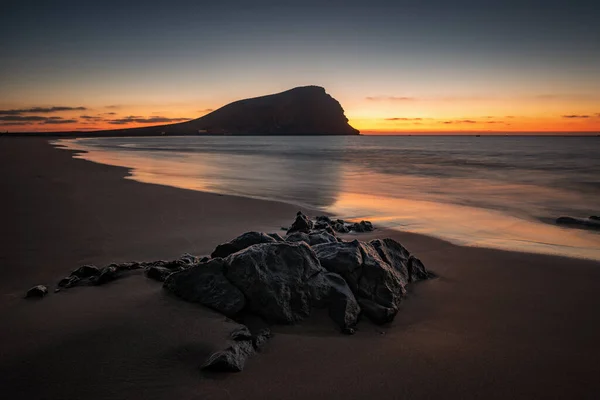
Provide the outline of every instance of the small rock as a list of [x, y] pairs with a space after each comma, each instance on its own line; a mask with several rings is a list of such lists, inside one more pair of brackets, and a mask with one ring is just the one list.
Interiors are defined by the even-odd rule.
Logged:
[[27, 298], [41, 298], [47, 295], [48, 293], [48, 289], [46, 286], [42, 285], [38, 285], [33, 287], [28, 290], [25, 296]]
[[79, 283], [80, 279], [79, 277], [72, 275], [62, 279], [58, 282], [58, 286], [62, 288], [70, 288], [77, 285]]
[[267, 328], [263, 328], [253, 337], [252, 342], [253, 346], [256, 351], [262, 351], [262, 350], [268, 341], [272, 336], [271, 330]]
[[248, 327], [244, 325], [240, 325], [240, 326], [234, 329], [230, 334], [231, 339], [236, 341], [245, 340], [252, 340], [252, 334], [248, 328]]
[[309, 233], [312, 228], [313, 228], [313, 224], [311, 220], [307, 217], [300, 211], [298, 211], [296, 218], [294, 222], [290, 228], [287, 233], [289, 234], [295, 232], [300, 232]]
[[116, 266], [112, 265], [108, 265], [110, 266], [105, 267], [101, 270], [100, 274], [97, 278], [94, 283], [97, 285], [102, 285], [109, 282], [113, 281], [119, 278], [120, 277], [119, 272]]
[[168, 276], [175, 272], [169, 268], [157, 266], [153, 266], [147, 269], [146, 270], [146, 276], [151, 279], [161, 282], [164, 282]]
[[100, 275], [101, 272], [96, 266], [92, 265], [83, 265], [71, 273], [71, 276], [75, 276], [79, 278], [87, 278], [94, 277]]
[[201, 369], [217, 372], [241, 372], [244, 368], [246, 359], [255, 352], [251, 341], [234, 341], [229, 347], [224, 350], [213, 353], [201, 367]]

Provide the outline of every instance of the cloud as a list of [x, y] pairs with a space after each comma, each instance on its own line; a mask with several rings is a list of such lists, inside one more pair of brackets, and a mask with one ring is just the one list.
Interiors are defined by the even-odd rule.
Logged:
[[115, 112], [109, 112], [100, 114], [101, 115], [117, 115], [117, 113]]
[[583, 119], [590, 118], [590, 116], [588, 115], [562, 115], [562, 118], [571, 119]]
[[85, 115], [81, 115], [79, 118], [90, 121], [104, 121], [103, 117], [99, 116], [93, 116]]
[[486, 123], [491, 124], [500, 124], [505, 122], [503, 121], [497, 121], [493, 120], [495, 121], [486, 121]]
[[38, 116], [25, 116], [13, 115], [10, 115], [6, 116], [0, 116], [0, 121], [22, 122], [30, 122], [43, 121], [47, 119], [48, 119], [48, 117]]
[[389, 121], [420, 121], [423, 119], [421, 118], [413, 118], [399, 117], [395, 117], [393, 118], [387, 118], [384, 120]]
[[76, 123], [79, 121], [75, 119], [50, 118], [40, 123], [41, 125], [54, 124], [67, 124]]
[[30, 125], [30, 123], [26, 122], [2, 122], [4, 123], [0, 123], [0, 126], [21, 126]]
[[88, 109], [85, 107], [76, 107], [56, 106], [51, 107], [35, 107], [22, 109], [0, 110], [0, 115], [17, 115], [31, 113], [52, 113], [66, 111], [84, 111]]
[[0, 121], [2, 121], [6, 124], [10, 123], [12, 125], [23, 125], [31, 123], [36, 122], [40, 124], [52, 124], [73, 123], [78, 121], [75, 119], [64, 119], [60, 117], [29, 116], [16, 116], [12, 115], [10, 116], [0, 116]]
[[418, 99], [414, 97], [394, 96], [370, 96], [365, 98], [370, 101], [385, 101], [398, 102], [415, 101]]
[[109, 105], [104, 107], [107, 109], [119, 109], [123, 107], [120, 105]]
[[464, 119], [466, 120], [457, 120], [445, 121], [442, 123], [447, 124], [474, 124], [478, 122], [474, 120]]
[[214, 109], [210, 108], [206, 108], [208, 109], [200, 110], [199, 109], [199, 113], [208, 113], [214, 111]]
[[170, 118], [159, 116], [146, 118], [139, 116], [129, 116], [123, 118], [108, 120], [109, 123], [115, 125], [122, 125], [132, 123], [141, 123], [145, 124], [160, 123], [181, 122], [190, 120], [192, 118]]

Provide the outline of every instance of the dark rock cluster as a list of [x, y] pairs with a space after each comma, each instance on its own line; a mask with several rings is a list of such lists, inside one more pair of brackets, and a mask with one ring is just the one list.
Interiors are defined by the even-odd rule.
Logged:
[[338, 218], [334, 220], [327, 216], [317, 216], [314, 222], [309, 219], [302, 212], [298, 212], [295, 220], [291, 227], [285, 229], [288, 235], [295, 232], [308, 233], [312, 230], [319, 231], [323, 230], [333, 235], [336, 233], [347, 233], [354, 232], [358, 233], [369, 232], [374, 230], [372, 223], [368, 221], [362, 221], [355, 223], [347, 222]]
[[600, 229], [600, 216], [595, 216], [595, 215], [588, 218], [571, 217], [569, 216], [564, 216], [557, 218], [556, 223], [563, 225], [573, 225], [579, 227], [591, 229]]
[[[134, 270], [143, 269], [148, 278], [163, 282], [166, 291], [184, 300], [201, 304], [234, 319], [247, 314], [253, 314], [270, 324], [292, 324], [307, 318], [315, 308], [327, 309], [332, 320], [342, 332], [352, 335], [362, 314], [378, 325], [391, 322], [397, 313], [408, 284], [432, 277], [421, 262], [399, 243], [391, 239], [377, 239], [366, 242], [357, 240], [345, 241], [335, 233], [351, 231], [361, 232], [374, 230], [370, 222], [351, 223], [322, 216], [313, 221], [300, 212], [284, 238], [275, 233], [247, 232], [228, 242], [217, 246], [210, 257], [201, 258], [186, 254], [173, 261], [136, 262], [113, 264], [101, 268], [91, 265], [82, 266], [60, 281], [58, 287], [64, 289], [76, 286], [101, 285], [127, 275]], [[270, 331], [260, 331], [254, 334], [244, 327], [232, 332], [232, 343], [224, 350], [213, 354], [202, 367], [209, 370], [228, 371], [242, 371], [246, 358], [261, 348], [270, 336]], [[41, 287], [33, 287], [26, 296], [44, 296]]]

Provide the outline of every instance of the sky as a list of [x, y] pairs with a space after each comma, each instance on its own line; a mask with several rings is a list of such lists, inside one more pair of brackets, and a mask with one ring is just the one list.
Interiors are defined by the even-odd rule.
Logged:
[[600, 0], [542, 1], [448, 0], [416, 1], [224, 1], [71, 1], [1, 0], [0, 23], [0, 131], [66, 131], [123, 128], [177, 122], [197, 118], [234, 100], [279, 92], [298, 86], [321, 85], [341, 103], [351, 124], [363, 133], [542, 132], [600, 132]]

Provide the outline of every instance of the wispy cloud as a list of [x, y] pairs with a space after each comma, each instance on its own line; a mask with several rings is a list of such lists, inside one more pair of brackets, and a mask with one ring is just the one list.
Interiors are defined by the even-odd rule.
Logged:
[[45, 125], [50, 124], [69, 124], [76, 123], [79, 121], [76, 119], [71, 119], [53, 118], [49, 118], [39, 124]]
[[75, 119], [64, 119], [61, 117], [55, 117], [33, 116], [10, 115], [8, 116], [0, 116], [0, 120], [6, 125], [24, 125], [33, 123], [46, 124], [53, 124], [72, 123], [79, 122]]
[[389, 121], [421, 121], [424, 119], [420, 118], [414, 118], [398, 117], [394, 117], [392, 118], [387, 118], [384, 120]]
[[88, 109], [85, 107], [76, 107], [56, 106], [51, 107], [36, 107], [20, 109], [0, 110], [0, 115], [18, 115], [32, 113], [51, 113], [67, 111], [84, 111]]
[[208, 109], [199, 110], [199, 113], [208, 113], [214, 111], [214, 109], [210, 108], [206, 108]]
[[415, 97], [397, 96], [370, 96], [365, 98], [370, 101], [382, 101], [399, 102], [403, 102], [414, 101], [419, 100]]
[[21, 122], [32, 122], [43, 121], [47, 119], [48, 119], [48, 117], [38, 116], [27, 116], [13, 115], [10, 115], [6, 116], [0, 116], [0, 121]]
[[452, 120], [442, 122], [445, 124], [474, 124], [478, 122], [474, 120], [465, 119], [463, 120]]
[[79, 118], [90, 121], [104, 121], [104, 118], [100, 116], [99, 116], [81, 115]]
[[115, 125], [122, 125], [132, 123], [140, 123], [147, 124], [158, 123], [162, 123], [181, 122], [190, 120], [192, 118], [169, 118], [160, 116], [154, 117], [145, 118], [140, 116], [127, 116], [127, 117], [110, 120], [108, 120], [109, 123]]
[[571, 119], [586, 119], [591, 117], [588, 115], [578, 115], [572, 114], [574, 115], [563, 115], [562, 118]]
[[108, 105], [104, 107], [107, 109], [120, 109], [123, 107], [120, 105]]

